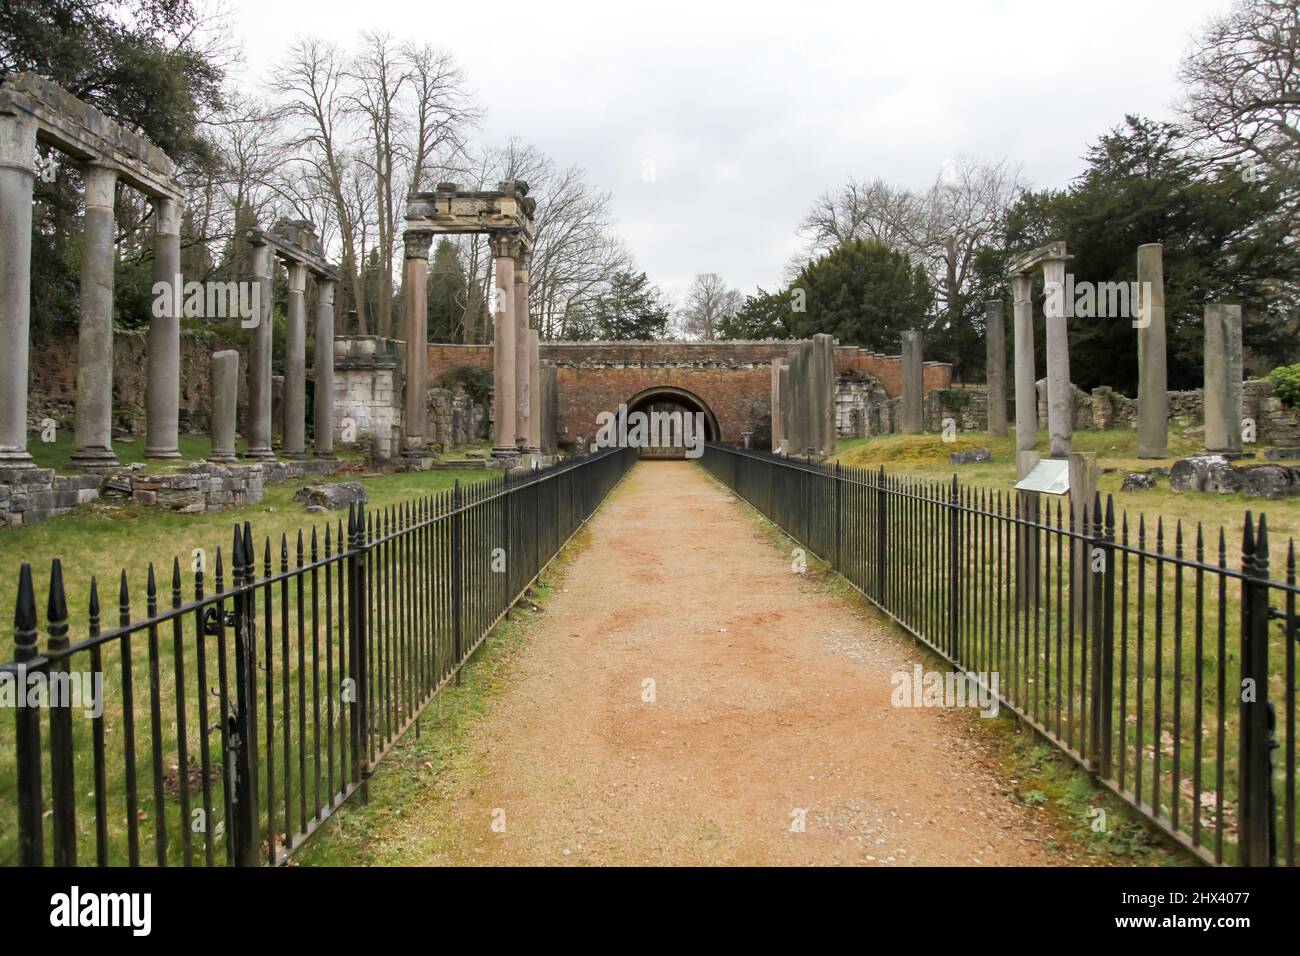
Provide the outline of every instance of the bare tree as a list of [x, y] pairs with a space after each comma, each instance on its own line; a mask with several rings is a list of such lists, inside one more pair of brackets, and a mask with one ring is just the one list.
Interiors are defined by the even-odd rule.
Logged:
[[1184, 111], [1197, 131], [1230, 157], [1253, 157], [1284, 169], [1295, 169], [1300, 151], [1300, 0], [1238, 0], [1229, 12], [1211, 21], [1183, 62], [1179, 75], [1188, 88]]
[[358, 222], [351, 217], [356, 207], [346, 195], [348, 164], [345, 156], [349, 135], [345, 127], [346, 89], [346, 57], [336, 46], [314, 38], [294, 42], [271, 86], [279, 98], [279, 115], [294, 126], [290, 143], [307, 169], [306, 175], [332, 198], [336, 212], [342, 252], [340, 267], [343, 280], [349, 288], [351, 303], [357, 314], [357, 333], [369, 334], [364, 295], [360, 272], [362, 263], [357, 250]]
[[975, 254], [999, 233], [1007, 209], [1024, 187], [1019, 168], [1004, 160], [986, 161], [959, 155], [925, 192], [919, 193], [889, 185], [880, 179], [865, 184], [851, 179], [840, 191], [819, 196], [798, 229], [808, 243], [803, 256], [793, 259], [788, 270], [790, 279], [809, 259], [823, 255], [844, 242], [857, 239], [877, 241], [926, 265], [950, 320], [961, 313], [961, 292], [966, 286]]
[[706, 340], [714, 340], [718, 323], [735, 314], [743, 303], [743, 296], [739, 290], [729, 287], [721, 276], [715, 273], [704, 273], [696, 275], [687, 291], [678, 318], [680, 328], [685, 335]]

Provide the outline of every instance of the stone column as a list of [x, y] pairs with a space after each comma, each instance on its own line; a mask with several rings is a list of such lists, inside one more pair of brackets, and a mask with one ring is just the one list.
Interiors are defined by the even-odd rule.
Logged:
[[253, 330], [249, 356], [248, 381], [247, 448], [244, 456], [253, 459], [273, 460], [275, 456], [272, 447], [272, 409], [273, 397], [272, 374], [272, 280], [274, 261], [271, 245], [264, 243], [252, 245], [252, 281], [258, 283], [258, 321]]
[[27, 418], [29, 363], [30, 283], [33, 185], [35, 180], [36, 124], [29, 115], [16, 111], [0, 114], [0, 468], [31, 467], [34, 462], [27, 450]]
[[433, 235], [429, 233], [406, 233], [405, 240], [403, 298], [405, 317], [403, 334], [406, 340], [404, 411], [404, 456], [429, 456], [426, 399], [428, 389], [427, 372], [427, 343], [428, 339], [427, 302], [428, 257]]
[[1043, 264], [1045, 287], [1048, 291], [1045, 304], [1047, 382], [1048, 386], [1048, 424], [1050, 439], [1050, 456], [1054, 458], [1066, 458], [1070, 452], [1073, 420], [1073, 400], [1070, 377], [1068, 333], [1065, 303], [1065, 275], [1066, 259], [1047, 259]]
[[[1012, 277], [1014, 328], [1014, 352], [1016, 431], [1016, 479], [1024, 479], [1038, 463], [1037, 439], [1038, 429], [1032, 290], [1032, 278], [1023, 274]], [[1039, 521], [1041, 514], [1040, 495], [1034, 492], [1019, 491], [1017, 500], [1020, 517], [1025, 524], [1018, 524], [1016, 531], [1016, 591], [1018, 601], [1025, 606], [1037, 606], [1039, 593], [1038, 580], [1039, 535], [1037, 529], [1026, 526]]]
[[154, 198], [155, 219], [153, 276], [155, 295], [147, 336], [146, 399], [146, 458], [175, 459], [181, 457], [178, 446], [179, 431], [180, 349], [178, 304], [182, 301], [183, 287], [180, 264], [180, 204], [171, 198]]
[[1018, 274], [1012, 278], [1014, 321], [1014, 389], [1016, 421], [1017, 479], [1023, 479], [1038, 461], [1037, 443], [1038, 429], [1033, 309], [1031, 276]]
[[513, 288], [516, 361], [515, 368], [516, 424], [515, 442], [521, 451], [535, 450], [530, 441], [532, 406], [532, 363], [529, 338], [529, 290], [528, 255], [521, 249], [516, 257]]
[[516, 350], [517, 334], [514, 312], [514, 270], [518, 240], [511, 235], [499, 234], [491, 237], [490, 241], [494, 262], [495, 309], [494, 318], [493, 447], [493, 457], [506, 462], [513, 462], [518, 457], [516, 411]]
[[986, 300], [985, 309], [987, 412], [987, 431], [990, 436], [1001, 437], [1007, 435], [1008, 427], [1006, 400], [1006, 363], [1005, 318], [1003, 303], [1000, 299]]
[[923, 430], [923, 346], [922, 333], [916, 329], [902, 333], [902, 377], [901, 432], [905, 434], [920, 434]]
[[114, 208], [117, 172], [113, 167], [91, 163], [84, 168], [85, 214], [80, 285], [80, 312], [75, 407], [75, 447], [71, 463], [80, 468], [102, 468], [118, 465], [118, 460], [112, 449], [113, 318], [113, 291], [116, 254]]
[[317, 278], [317, 308], [314, 335], [315, 386], [313, 411], [315, 454], [317, 458], [329, 459], [334, 457], [333, 446], [334, 416], [333, 412], [334, 390], [334, 302], [336, 283], [333, 279]]
[[794, 380], [796, 395], [795, 408], [796, 426], [793, 430], [799, 446], [794, 450], [797, 455], [807, 455], [811, 452], [815, 452], [817, 441], [814, 409], [815, 403], [813, 366], [814, 362], [813, 343], [810, 341], [799, 344], [797, 354], [797, 375]]
[[[1098, 473], [1096, 453], [1071, 452], [1068, 458], [1070, 511], [1076, 534], [1091, 536], [1095, 518], [1094, 512]], [[1093, 596], [1087, 591], [1092, 575], [1089, 544], [1078, 537], [1070, 540], [1072, 563], [1071, 609], [1076, 631], [1081, 634], [1084, 623], [1085, 592], [1090, 602]], [[1095, 608], [1090, 608], [1089, 622], [1094, 623], [1099, 619]]]
[[781, 391], [782, 380], [780, 372], [785, 363], [784, 359], [778, 357], [773, 359], [771, 365], [770, 395], [771, 447], [773, 452], [779, 451], [784, 437], [783, 406], [783, 397]]
[[1243, 411], [1242, 392], [1243, 360], [1242, 354], [1241, 306], [1215, 303], [1205, 305], [1204, 354], [1204, 406], [1205, 446], [1208, 451], [1233, 454], [1243, 452], [1241, 428]]
[[210, 366], [211, 430], [212, 446], [209, 460], [216, 463], [233, 463], [238, 461], [235, 451], [239, 353], [233, 349], [213, 353]]
[[303, 263], [291, 262], [288, 266], [288, 289], [286, 315], [282, 436], [282, 453], [284, 457], [298, 459], [305, 457], [306, 372], [305, 363], [306, 329], [306, 309], [305, 296], [307, 269]]
[[542, 453], [542, 423], [544, 412], [542, 400], [542, 390], [540, 362], [540, 337], [537, 329], [528, 329], [528, 356], [529, 376], [528, 382], [530, 392], [527, 443], [525, 447], [527, 452], [535, 455]]
[[776, 369], [777, 381], [777, 392], [780, 397], [781, 427], [781, 444], [772, 449], [783, 454], [790, 454], [792, 446], [791, 437], [793, 422], [793, 412], [792, 405], [793, 401], [791, 380], [792, 370], [788, 361], [783, 360]]
[[813, 407], [816, 424], [816, 435], [814, 444], [820, 455], [829, 456], [834, 454], [836, 445], [835, 404], [834, 338], [830, 334], [818, 333], [813, 337]]
[[1140, 245], [1137, 254], [1137, 276], [1141, 307], [1138, 324], [1138, 360], [1139, 364], [1137, 438], [1137, 454], [1139, 458], [1165, 458], [1168, 453], [1168, 402], [1166, 336], [1162, 258], [1162, 245], [1158, 243]]

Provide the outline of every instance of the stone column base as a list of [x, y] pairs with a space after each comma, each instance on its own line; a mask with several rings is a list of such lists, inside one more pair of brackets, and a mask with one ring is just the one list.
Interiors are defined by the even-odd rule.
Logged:
[[519, 457], [519, 450], [517, 446], [509, 445], [511, 446], [493, 446], [491, 453], [492, 458], [500, 463], [511, 465], [517, 464]]
[[273, 461], [277, 460], [275, 453], [271, 448], [250, 448], [245, 452], [243, 457], [247, 459], [262, 461]]
[[183, 458], [178, 449], [152, 449], [146, 448], [144, 455], [148, 459], [171, 460]]
[[117, 468], [121, 465], [116, 455], [111, 449], [96, 448], [94, 449], [83, 449], [75, 451], [70, 460], [71, 467], [85, 471], [97, 471]]

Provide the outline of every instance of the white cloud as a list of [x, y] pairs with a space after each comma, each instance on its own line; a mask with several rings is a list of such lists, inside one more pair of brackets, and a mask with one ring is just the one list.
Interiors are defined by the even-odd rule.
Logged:
[[[1193, 32], [1227, 0], [1182, 0], [1178, 3], [1096, 0], [1083, 4], [1016, 2], [752, 3], [566, 3], [549, 0], [444, 6], [409, 2], [321, 0], [310, 7], [235, 0], [235, 28], [246, 49], [250, 76], [264, 77], [296, 34], [313, 34], [351, 45], [363, 29], [383, 30], [452, 50], [488, 112], [480, 139], [496, 144], [516, 134], [565, 163], [586, 166], [595, 184], [612, 191], [621, 232], [654, 282], [680, 293], [695, 272], [716, 271], [744, 291], [775, 286], [794, 244], [793, 230], [814, 196], [854, 175], [924, 187], [952, 155], [1012, 158], [1036, 186], [1063, 186], [1080, 171], [1086, 146], [1130, 112], [1168, 118], [1178, 94], [1174, 70]], [[655, 162], [655, 182], [642, 179], [646, 159]]]

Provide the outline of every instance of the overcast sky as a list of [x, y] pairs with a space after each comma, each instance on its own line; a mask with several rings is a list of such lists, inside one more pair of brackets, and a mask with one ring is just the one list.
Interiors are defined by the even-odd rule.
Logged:
[[714, 271], [745, 292], [778, 286], [784, 265], [799, 243], [794, 229], [816, 195], [856, 175], [923, 189], [951, 156], [1010, 157], [1036, 187], [1064, 187], [1081, 169], [1085, 147], [1129, 112], [1172, 118], [1179, 94], [1175, 69], [1190, 40], [1207, 18], [1227, 8], [1229, 0], [1086, 0], [1082, 3], [908, 0], [830, 4], [799, 0], [781, 3], [609, 2], [459, 3], [321, 0], [309, 4], [234, 0], [235, 29], [244, 47], [249, 85], [265, 77], [296, 34], [312, 34], [350, 45], [368, 28], [452, 50], [487, 113], [477, 141], [496, 145], [517, 134], [564, 164], [581, 164], [595, 184], [612, 192], [618, 228], [651, 280], [678, 296], [697, 272]]

